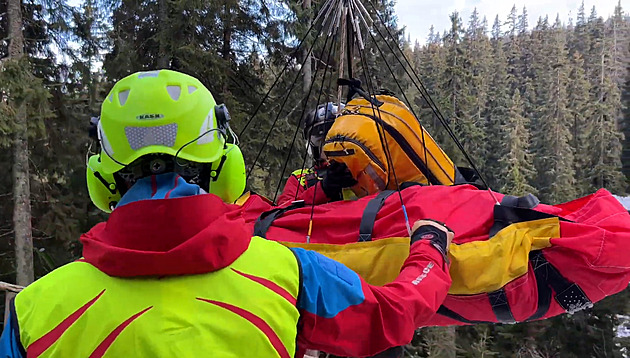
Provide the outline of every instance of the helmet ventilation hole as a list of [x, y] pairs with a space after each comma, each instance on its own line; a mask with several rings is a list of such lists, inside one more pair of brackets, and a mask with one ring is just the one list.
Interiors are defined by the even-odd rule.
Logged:
[[188, 93], [191, 94], [197, 90], [197, 87], [189, 85], [188, 88]]
[[166, 87], [166, 88], [171, 98], [175, 101], [176, 101], [180, 98], [181, 92], [181, 88], [180, 86], [170, 85]]
[[120, 105], [123, 106], [124, 106], [128, 98], [130, 90], [128, 89], [126, 90], [124, 90], [118, 93], [118, 97]]
[[158, 70], [159, 71], [154, 71], [140, 72], [138, 76], [138, 79], [147, 78], [153, 78], [158, 77], [160, 71]]

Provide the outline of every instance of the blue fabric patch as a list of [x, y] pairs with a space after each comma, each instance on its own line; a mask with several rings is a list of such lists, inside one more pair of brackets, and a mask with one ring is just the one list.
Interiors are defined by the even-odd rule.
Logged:
[[0, 358], [24, 358], [20, 351], [21, 343], [17, 339], [18, 334], [15, 332], [13, 327], [17, 327], [17, 322], [12, 322], [17, 318], [13, 317], [12, 312], [9, 312], [7, 324], [5, 326], [4, 330], [0, 339]]
[[[117, 206], [118, 207], [140, 200], [159, 199], [165, 199], [167, 194], [171, 198], [175, 198], [191, 196], [205, 193], [198, 185], [188, 183], [180, 176], [174, 173], [168, 173], [155, 176], [142, 178], [133, 185], [124, 195]], [[156, 191], [153, 195], [153, 179], [156, 183]]]
[[316, 252], [293, 247], [294, 252], [301, 264], [303, 277], [298, 308], [324, 318], [332, 318], [349, 307], [363, 303], [365, 299], [360, 278], [356, 273], [345, 266]]

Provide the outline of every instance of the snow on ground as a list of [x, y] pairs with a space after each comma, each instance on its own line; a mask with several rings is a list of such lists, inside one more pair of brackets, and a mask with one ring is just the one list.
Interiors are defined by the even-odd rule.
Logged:
[[616, 327], [617, 337], [623, 338], [624, 337], [630, 337], [630, 316], [626, 315], [617, 315], [617, 317], [620, 321], [620, 324]]
[[612, 195], [628, 210], [630, 210], [630, 197], [623, 197], [615, 195]]

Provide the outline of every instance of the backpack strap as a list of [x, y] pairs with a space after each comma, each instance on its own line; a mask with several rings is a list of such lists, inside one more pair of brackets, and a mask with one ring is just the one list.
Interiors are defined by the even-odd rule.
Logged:
[[254, 226], [254, 236], [265, 238], [268, 230], [276, 219], [281, 216], [288, 211], [295, 209], [304, 207], [304, 200], [299, 200], [301, 201], [296, 201], [286, 207], [273, 209], [262, 213], [258, 218]]
[[365, 209], [364, 210], [360, 224], [359, 233], [359, 242], [371, 241], [374, 226], [377, 214], [384, 204], [385, 200], [395, 192], [394, 190], [385, 190], [378, 194], [376, 197], [369, 201]]

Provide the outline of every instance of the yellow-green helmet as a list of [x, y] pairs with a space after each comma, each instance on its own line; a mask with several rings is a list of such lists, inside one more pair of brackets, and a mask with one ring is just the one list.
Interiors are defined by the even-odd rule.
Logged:
[[201, 82], [192, 76], [169, 70], [161, 70], [150, 72], [140, 72], [128, 76], [116, 83], [102, 104], [101, 115], [98, 128], [98, 133], [102, 148], [102, 169], [107, 173], [115, 173], [141, 156], [154, 153], [169, 154], [192, 162], [211, 163], [220, 158], [224, 145], [224, 137], [220, 134], [215, 113], [216, 103], [212, 95]]
[[116, 185], [113, 175], [141, 157], [153, 154], [166, 154], [182, 160], [200, 163], [217, 163], [220, 172], [226, 174], [214, 178], [209, 188], [202, 188], [213, 193], [213, 186], [219, 190], [218, 195], [228, 202], [233, 201], [243, 192], [245, 184], [245, 170], [242, 155], [238, 147], [226, 144], [229, 116], [223, 104], [218, 106], [209, 90], [198, 80], [191, 76], [171, 70], [156, 71], [135, 73], [120, 80], [112, 89], [102, 104], [100, 119], [97, 126], [98, 139], [101, 145], [101, 151], [97, 158], [90, 158], [87, 172], [90, 195], [96, 206], [105, 211], [112, 208], [120, 197], [120, 189], [116, 194], [113, 189]]

